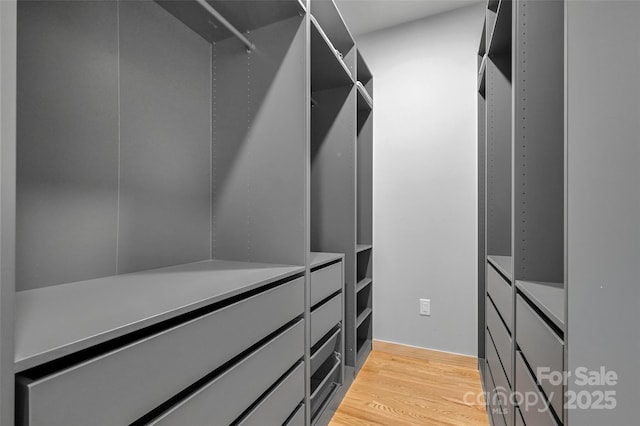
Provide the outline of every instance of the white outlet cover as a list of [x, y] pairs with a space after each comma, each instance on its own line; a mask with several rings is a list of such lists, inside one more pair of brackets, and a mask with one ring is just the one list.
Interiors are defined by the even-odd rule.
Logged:
[[420, 299], [420, 315], [429, 316], [430, 316], [430, 299]]

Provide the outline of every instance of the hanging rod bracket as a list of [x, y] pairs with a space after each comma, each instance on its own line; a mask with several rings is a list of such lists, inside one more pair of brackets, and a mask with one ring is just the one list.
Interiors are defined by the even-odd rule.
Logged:
[[212, 6], [205, 0], [194, 0], [199, 4], [228, 30], [246, 46], [248, 52], [255, 50], [255, 45], [249, 40], [238, 30], [228, 21]]

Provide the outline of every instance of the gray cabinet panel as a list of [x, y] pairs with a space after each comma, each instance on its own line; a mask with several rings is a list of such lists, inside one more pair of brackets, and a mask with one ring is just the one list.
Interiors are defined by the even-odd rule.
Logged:
[[[493, 375], [491, 371], [491, 367], [487, 364], [486, 372], [487, 372], [485, 380], [486, 382], [486, 394], [489, 399], [487, 403], [488, 414], [491, 419], [492, 426], [506, 426], [505, 420], [499, 398], [496, 393], [496, 386], [493, 379]], [[492, 343], [489, 340], [486, 344], [488, 349]]]
[[304, 426], [305, 424], [305, 405], [301, 404], [296, 410], [294, 414], [290, 417], [289, 421], [285, 424], [288, 426]]
[[18, 6], [17, 39], [17, 139], [16, 260], [16, 289], [24, 290], [112, 275], [116, 273], [116, 245], [118, 182], [118, 56], [117, 3], [108, 1], [19, 1]]
[[490, 263], [487, 267], [487, 291], [494, 303], [496, 307], [506, 324], [509, 330], [513, 330], [512, 313], [512, 287], [503, 277], [496, 272], [493, 266]]
[[342, 289], [342, 279], [343, 275], [342, 268], [343, 263], [339, 262], [323, 268], [311, 272], [310, 280], [311, 292], [311, 306], [313, 306], [330, 295]]
[[[173, 425], [178, 426], [211, 424], [213, 418], [216, 424], [225, 425], [231, 424], [235, 420], [264, 392], [304, 354], [304, 321], [301, 320], [230, 369], [150, 424], [151, 425]], [[272, 424], [266, 422], [262, 424]]]
[[251, 426], [282, 425], [304, 397], [304, 364], [301, 363], [298, 367], [286, 376], [281, 383], [266, 396], [237, 426]]
[[266, 336], [302, 313], [304, 296], [303, 277], [280, 286], [127, 346], [57, 373], [33, 381], [25, 385], [30, 416], [29, 421], [24, 423], [32, 426], [50, 426], [128, 424], [136, 420]]
[[337, 330], [326, 342], [311, 355], [310, 359], [311, 371], [312, 376], [324, 362], [335, 352], [340, 352], [339, 346], [341, 339], [341, 331]]
[[311, 321], [310, 325], [311, 329], [311, 346], [314, 345], [336, 325], [342, 320], [342, 295], [338, 294], [327, 302], [311, 312]]
[[514, 411], [516, 411], [515, 416], [516, 417], [515, 421], [515, 425], [518, 426], [525, 426], [524, 419], [523, 421], [522, 415], [519, 408], [518, 408]]
[[[539, 368], [548, 368], [552, 372], [562, 372], [564, 363], [563, 342], [554, 332], [532, 309], [518, 294], [516, 305], [516, 340], [524, 356], [537, 376]], [[554, 409], [561, 417], [563, 410], [563, 384], [553, 385], [547, 380], [538, 379], [540, 384], [546, 394], [549, 398]]]
[[511, 384], [512, 371], [511, 354], [512, 340], [507, 331], [494, 306], [489, 299], [487, 299], [486, 306], [486, 317], [487, 327], [489, 330], [498, 355], [501, 363]]
[[119, 274], [209, 259], [211, 235], [210, 228], [211, 196], [210, 187], [211, 117], [210, 113], [211, 91], [211, 45], [154, 2], [144, 1], [123, 1], [119, 5], [120, 55], [120, 201], [118, 263]]
[[[516, 356], [516, 391], [524, 395], [531, 394], [529, 395], [537, 394], [538, 396], [533, 403], [528, 405], [520, 404], [520, 411], [526, 425], [537, 426], [558, 426], [550, 411], [545, 406], [546, 402], [544, 396], [540, 394], [534, 380], [525, 364], [519, 351]], [[535, 399], [531, 397], [531, 402]]]
[[494, 397], [499, 404], [506, 423], [509, 426], [513, 425], [513, 407], [510, 402], [512, 390], [511, 386], [500, 363], [494, 344], [491, 338], [488, 338], [486, 350], [487, 354], [487, 363], [491, 371], [495, 387]]

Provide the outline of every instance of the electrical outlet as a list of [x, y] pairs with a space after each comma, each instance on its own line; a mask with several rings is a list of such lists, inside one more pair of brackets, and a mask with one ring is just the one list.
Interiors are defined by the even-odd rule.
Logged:
[[432, 315], [430, 313], [430, 299], [420, 299], [420, 315], [428, 316]]

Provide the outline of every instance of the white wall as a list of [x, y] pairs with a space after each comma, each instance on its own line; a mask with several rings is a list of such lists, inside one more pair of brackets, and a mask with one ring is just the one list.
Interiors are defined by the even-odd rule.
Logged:
[[[477, 214], [476, 142], [477, 98], [476, 84], [477, 50], [481, 34], [485, 4], [478, 4], [363, 36], [356, 41], [374, 75], [374, 339], [476, 356]], [[431, 317], [419, 316], [419, 298], [431, 298]]]

